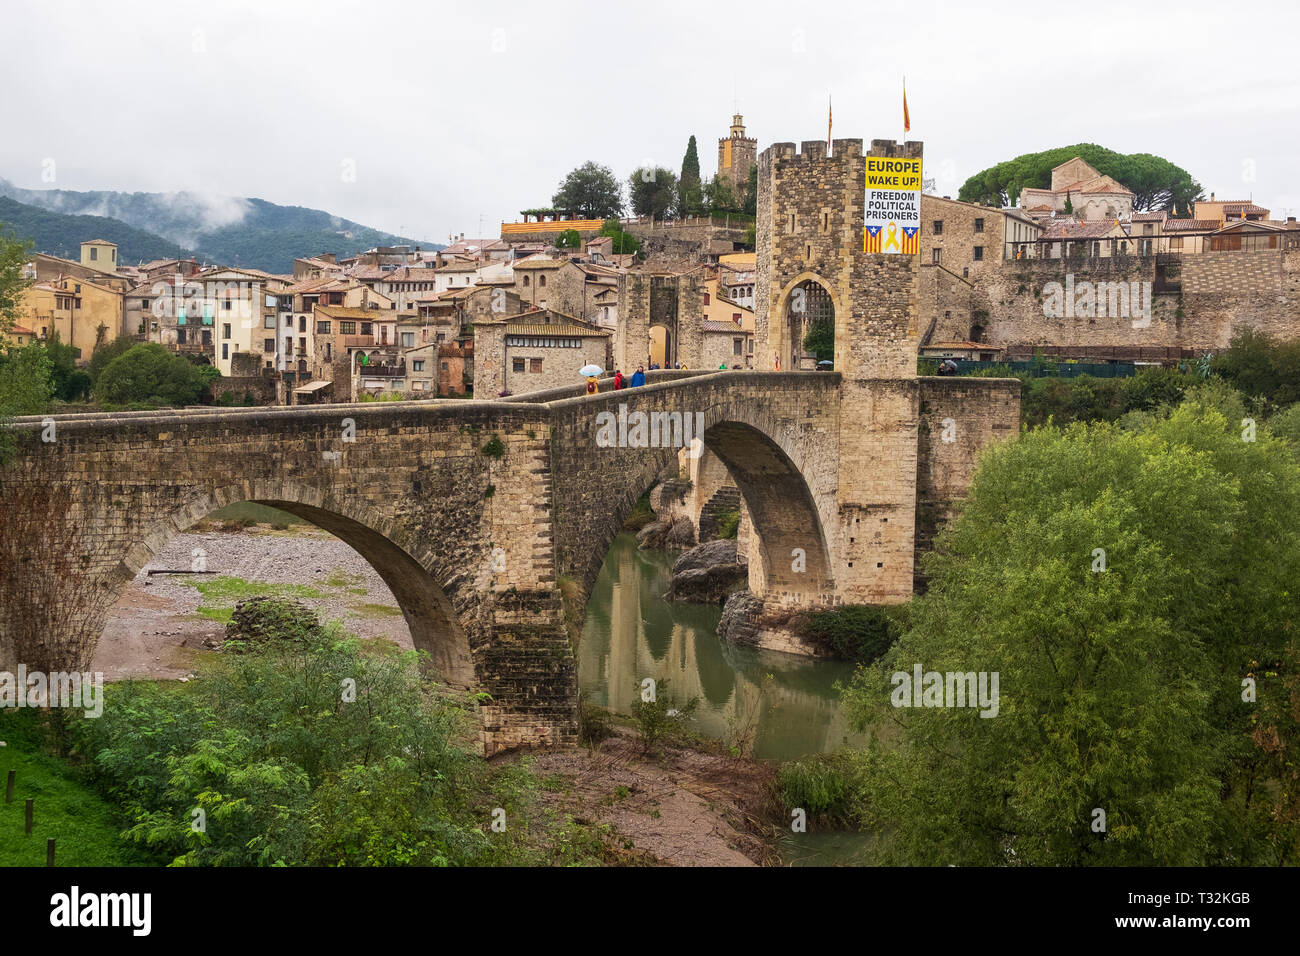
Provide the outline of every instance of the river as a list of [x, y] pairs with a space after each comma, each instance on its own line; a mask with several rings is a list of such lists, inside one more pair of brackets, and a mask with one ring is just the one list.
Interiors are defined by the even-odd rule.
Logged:
[[851, 734], [834, 684], [852, 677], [853, 664], [811, 659], [730, 645], [715, 635], [721, 607], [664, 601], [676, 552], [639, 551], [633, 533], [616, 536], [589, 599], [578, 657], [579, 684], [591, 702], [630, 715], [643, 679], [668, 680], [668, 692], [678, 703], [697, 696], [700, 702], [691, 722], [693, 729], [743, 749], [752, 741], [752, 756], [766, 760], [787, 760], [835, 749], [860, 739]]

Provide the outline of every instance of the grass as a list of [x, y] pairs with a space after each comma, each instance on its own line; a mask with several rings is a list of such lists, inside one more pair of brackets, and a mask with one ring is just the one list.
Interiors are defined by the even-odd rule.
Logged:
[[[10, 769], [16, 772], [13, 803], [0, 803], [0, 866], [45, 866], [47, 838], [56, 839], [56, 866], [123, 866], [151, 864], [136, 848], [122, 841], [120, 834], [124, 827], [111, 806], [98, 793], [84, 785], [66, 762], [41, 752], [38, 711], [0, 711], [0, 737], [7, 745], [0, 748], [0, 789], [4, 786]], [[34, 799], [33, 834], [24, 834], [25, 800]]]
[[234, 503], [217, 510], [206, 516], [206, 520], [219, 520], [234, 521], [251, 520], [258, 523], [271, 525], [278, 524], [291, 525], [308, 523], [301, 519], [287, 512], [251, 501], [243, 501]]
[[341, 570], [336, 569], [322, 582], [327, 586], [337, 588], [345, 588], [349, 589], [360, 583], [363, 579], [362, 575], [353, 574], [349, 574]]
[[325, 593], [314, 587], [307, 585], [281, 584], [250, 581], [232, 576], [221, 576], [205, 581], [189, 581], [185, 582], [199, 591], [204, 600], [196, 612], [199, 616], [223, 624], [229, 622], [235, 605], [240, 601], [259, 596], [279, 598], [312, 598], [317, 599], [326, 597]]

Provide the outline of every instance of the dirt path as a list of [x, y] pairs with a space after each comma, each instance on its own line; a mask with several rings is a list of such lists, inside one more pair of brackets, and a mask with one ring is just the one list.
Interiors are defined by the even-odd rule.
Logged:
[[744, 866], [767, 865], [777, 863], [763, 810], [765, 788], [772, 770], [764, 765], [700, 751], [666, 749], [661, 758], [644, 756], [633, 734], [621, 732], [594, 752], [585, 748], [534, 755], [532, 769], [539, 775], [558, 774], [569, 782], [572, 788], [558, 799], [573, 816], [611, 825], [618, 835], [614, 843], [645, 862], [673, 866]]
[[[236, 533], [216, 531], [179, 534], [141, 571], [111, 611], [91, 667], [110, 681], [128, 678], [178, 679], [191, 673], [196, 659], [213, 651], [204, 642], [222, 637], [225, 625], [198, 613], [206, 600], [194, 583], [208, 583], [221, 576], [287, 587], [291, 592], [309, 588], [320, 597], [289, 595], [316, 609], [324, 619], [341, 619], [349, 630], [364, 637], [384, 637], [407, 649], [412, 646], [409, 630], [390, 591], [365, 559], [339, 539], [319, 530], [296, 527], [283, 533], [261, 526]], [[149, 574], [151, 570], [190, 569], [195, 549], [202, 551], [209, 575]]]

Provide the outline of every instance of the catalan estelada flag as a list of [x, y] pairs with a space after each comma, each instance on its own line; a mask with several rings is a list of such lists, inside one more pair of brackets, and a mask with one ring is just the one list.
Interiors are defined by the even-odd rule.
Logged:
[[919, 254], [919, 238], [918, 234], [919, 230], [917, 227], [903, 227], [904, 237], [902, 243], [902, 254]]
[[882, 238], [881, 240], [882, 227], [878, 226], [866, 226], [864, 229], [864, 252], [871, 253], [879, 253], [882, 251], [881, 246]]

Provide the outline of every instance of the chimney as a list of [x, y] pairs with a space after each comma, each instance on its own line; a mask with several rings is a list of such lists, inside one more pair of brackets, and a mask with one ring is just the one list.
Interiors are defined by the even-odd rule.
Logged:
[[1210, 199], [1211, 203], [1215, 201], [1215, 193], [1212, 191]]

